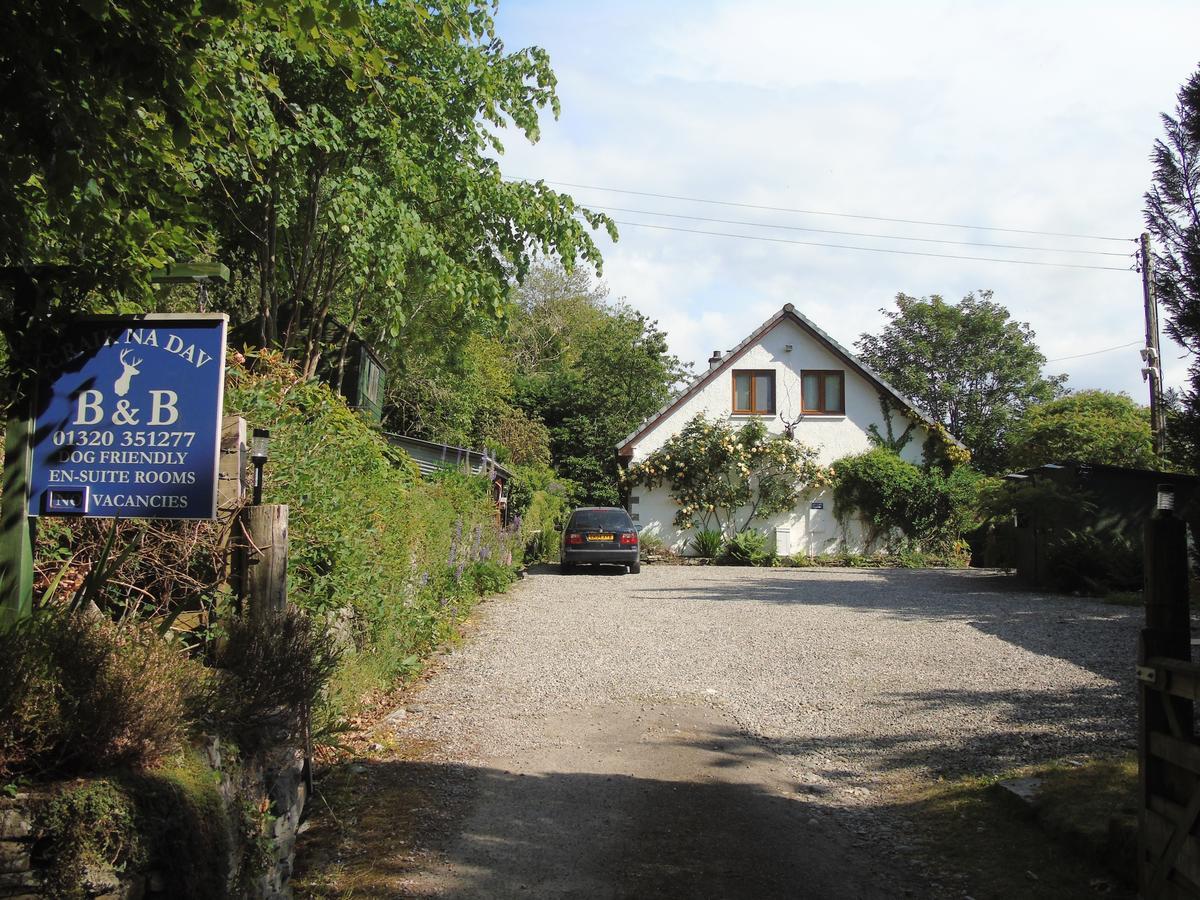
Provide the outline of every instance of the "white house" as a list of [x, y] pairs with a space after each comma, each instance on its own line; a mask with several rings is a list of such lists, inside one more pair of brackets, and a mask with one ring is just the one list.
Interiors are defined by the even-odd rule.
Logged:
[[[917, 464], [934, 423], [858, 359], [788, 303], [736, 347], [726, 353], [714, 352], [708, 369], [676, 399], [655, 414], [616, 447], [625, 465], [646, 459], [701, 412], [710, 420], [728, 420], [736, 425], [759, 416], [774, 434], [791, 427], [795, 438], [818, 451], [818, 462], [825, 466], [842, 457], [872, 449], [868, 431], [873, 424], [881, 434], [888, 434], [881, 399], [891, 407], [892, 429], [897, 436], [915, 421], [912, 437], [900, 455]], [[838, 517], [830, 489], [810, 493], [795, 510], [752, 524], [774, 534], [777, 553], [819, 555], [837, 551], [863, 552], [866, 530], [852, 517]], [[675, 551], [688, 553], [691, 531], [681, 532], [673, 523], [677, 507], [666, 484], [653, 488], [637, 483], [630, 491], [628, 509], [644, 533], [656, 533]]]

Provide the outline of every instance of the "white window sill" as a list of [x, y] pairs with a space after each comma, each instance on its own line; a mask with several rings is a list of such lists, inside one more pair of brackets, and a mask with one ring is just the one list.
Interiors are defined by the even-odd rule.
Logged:
[[[805, 413], [800, 423], [802, 425], [804, 421], [815, 419], [818, 420], [843, 420], [847, 418], [846, 413], [831, 413], [827, 414], [821, 413]], [[744, 420], [757, 419], [774, 419], [778, 417], [777, 414], [771, 414], [761, 413], [757, 414], [739, 413], [729, 413], [730, 419]]]

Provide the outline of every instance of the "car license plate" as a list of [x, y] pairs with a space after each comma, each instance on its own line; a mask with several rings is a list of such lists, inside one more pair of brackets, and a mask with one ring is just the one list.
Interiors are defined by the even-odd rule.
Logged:
[[585, 537], [588, 542], [612, 542], [614, 536], [610, 533], [599, 533], [597, 534], [589, 534]]

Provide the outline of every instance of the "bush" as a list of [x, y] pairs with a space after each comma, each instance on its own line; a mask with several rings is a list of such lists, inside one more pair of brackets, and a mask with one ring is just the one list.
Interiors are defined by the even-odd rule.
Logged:
[[490, 560], [485, 560], [473, 563], [465, 573], [474, 592], [480, 596], [485, 596], [502, 592], [517, 579], [511, 567], [502, 565]]
[[641, 553], [644, 561], [647, 556], [665, 554], [667, 550], [665, 543], [661, 535], [656, 532], [642, 532], [638, 534]]
[[699, 557], [706, 558], [715, 558], [720, 555], [724, 544], [723, 534], [717, 529], [702, 529], [695, 534], [689, 543]]
[[106, 619], [57, 611], [41, 611], [0, 636], [0, 778], [22, 775], [49, 776], [125, 766], [146, 766], [179, 747], [193, 722], [189, 712], [192, 689], [203, 680], [204, 669], [143, 624], [116, 625]]
[[1068, 531], [1049, 544], [1047, 551], [1047, 574], [1050, 585], [1057, 591], [1102, 596], [1112, 592], [1140, 590], [1143, 585], [1143, 559], [1140, 550], [1123, 537], [1089, 531]]
[[907, 549], [895, 554], [879, 554], [868, 556], [852, 553], [839, 553], [810, 556], [801, 554], [781, 558], [779, 564], [785, 567], [847, 567], [870, 568], [967, 568], [970, 564], [970, 555], [968, 546], [961, 544], [944, 553], [934, 553]]
[[816, 463], [816, 450], [783, 435], [771, 434], [762, 420], [755, 418], [736, 429], [730, 422], [709, 422], [702, 413], [686, 423], [682, 430], [646, 458], [629, 466], [622, 476], [628, 486], [640, 483], [653, 487], [668, 483], [670, 496], [679, 507], [672, 521], [679, 529], [702, 528], [733, 529], [740, 520], [743, 526], [792, 509], [805, 493], [829, 484], [830, 472]]
[[[89, 599], [111, 620], [135, 619], [160, 623], [198, 621], [211, 616], [223, 594], [221, 584], [225, 578], [224, 524], [218, 522], [151, 520], [98, 520], [45, 517], [39, 520], [36, 553], [39, 577], [38, 589], [48, 589], [61, 572], [56, 591], [59, 600], [68, 598], [101, 569], [106, 576], [89, 591]], [[190, 611], [199, 614], [191, 617], [180, 615]]]
[[[227, 523], [121, 522], [110, 545], [108, 524], [48, 519], [41, 530], [37, 550], [42, 592], [55, 585], [51, 605], [75, 592], [106, 558], [113, 577], [94, 594], [103, 622], [43, 613], [35, 621], [0, 640], [0, 771], [35, 774], [121, 765], [143, 766], [176, 745], [190, 727], [209, 722], [253, 746], [263, 737], [248, 724], [264, 717], [270, 727], [294, 732], [296, 715], [318, 694], [333, 665], [331, 654], [304, 617], [289, 618], [272, 635], [254, 634], [249, 623], [226, 619], [222, 591]], [[230, 415], [244, 415], [253, 426], [271, 428], [271, 461], [265, 473], [264, 501], [290, 505], [289, 599], [319, 622], [336, 615], [353, 624], [344, 661], [320, 712], [327, 719], [339, 719], [367, 693], [416, 674], [423, 654], [451, 635], [480, 592], [498, 590], [510, 580], [517, 536], [498, 529], [488, 481], [454, 469], [422, 483], [408, 454], [393, 448], [324, 384], [302, 379], [278, 354], [263, 352], [247, 363], [233, 353], [227, 374], [225, 408]], [[229, 670], [211, 675], [155, 633], [171, 625], [193, 628], [188, 648]]]
[[289, 598], [316, 618], [347, 607], [354, 609], [356, 653], [344, 656], [345, 677], [337, 676], [332, 702], [343, 708], [355, 705], [357, 695], [415, 674], [422, 654], [450, 636], [479, 593], [465, 574], [475, 563], [487, 560], [498, 567], [520, 563], [520, 538], [497, 528], [487, 480], [455, 469], [440, 472], [432, 482], [420, 482], [408, 455], [392, 447], [325, 385], [303, 379], [275, 353], [261, 353], [250, 367], [230, 366], [226, 409], [271, 430], [272, 461], [267, 471], [265, 500], [290, 504]]
[[774, 559], [774, 553], [767, 550], [767, 534], [752, 528], [733, 535], [725, 544], [724, 555], [727, 560], [736, 565], [750, 565], [754, 566], [771, 565]]
[[237, 618], [224, 623], [224, 636], [218, 643], [213, 668], [203, 691], [197, 695], [195, 717], [218, 733], [234, 739], [245, 752], [279, 742], [302, 738], [309, 712], [317, 701], [337, 666], [338, 656], [330, 636], [301, 610], [290, 607], [274, 616]]
[[514, 515], [526, 563], [543, 563], [557, 561], [561, 539], [561, 530], [572, 508], [572, 497], [579, 487], [568, 481], [556, 478], [552, 471], [544, 467], [518, 467], [515, 472], [510, 494], [510, 510]]
[[896, 550], [903, 546], [897, 539], [902, 537], [909, 550], [940, 553], [951, 552], [961, 541], [962, 535], [974, 525], [977, 517], [979, 475], [966, 466], [960, 466], [947, 473], [937, 466], [922, 468], [906, 461], [893, 451], [880, 447], [864, 453], [843, 458], [834, 463], [835, 481], [834, 500], [840, 514], [859, 513], [869, 523], [868, 546], [883, 542], [887, 549]]

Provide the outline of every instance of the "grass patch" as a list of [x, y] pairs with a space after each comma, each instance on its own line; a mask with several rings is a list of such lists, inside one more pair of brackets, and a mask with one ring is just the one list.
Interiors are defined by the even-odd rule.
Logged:
[[1044, 829], [1075, 846], [1077, 850], [1107, 864], [1130, 885], [1136, 883], [1137, 759], [1132, 754], [1126, 757], [1091, 760], [1079, 766], [1065, 765], [1039, 770], [1039, 775], [1043, 780], [1041, 791], [1034, 805], [1035, 817]]
[[[1077, 766], [1065, 762], [1025, 768], [999, 776], [967, 778], [933, 784], [914, 795], [907, 811], [920, 823], [925, 848], [949, 868], [967, 875], [961, 886], [964, 893], [979, 900], [1018, 897], [1051, 900], [1068, 897], [1133, 897], [1136, 834], [1136, 762], [1131, 758], [1089, 760]], [[1032, 808], [1005, 793], [998, 783], [1008, 777], [1042, 778], [1042, 790]]]

